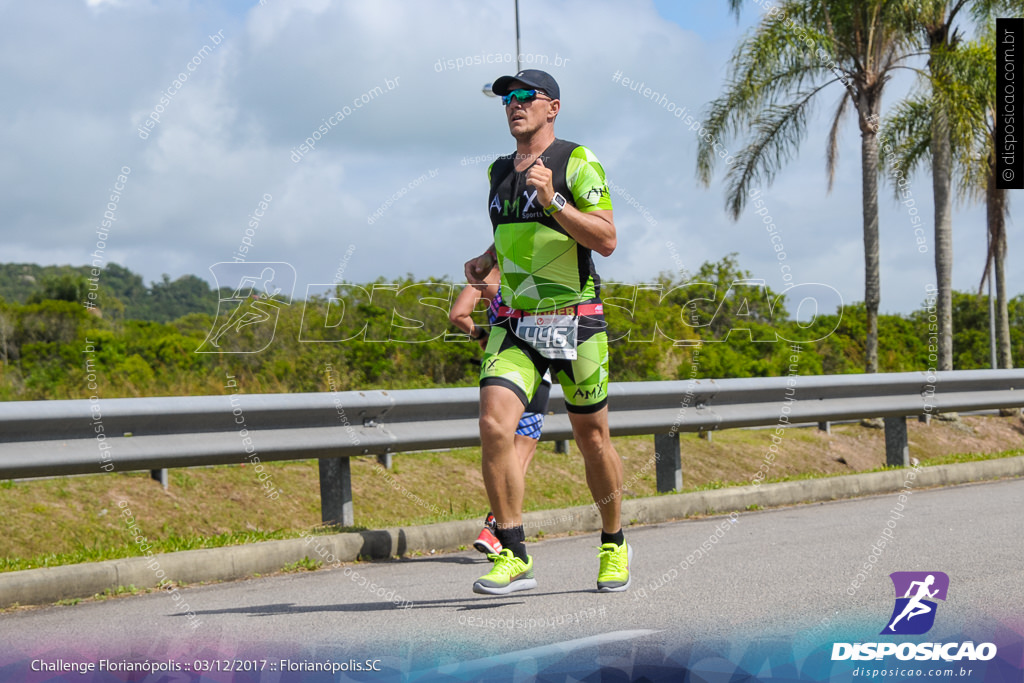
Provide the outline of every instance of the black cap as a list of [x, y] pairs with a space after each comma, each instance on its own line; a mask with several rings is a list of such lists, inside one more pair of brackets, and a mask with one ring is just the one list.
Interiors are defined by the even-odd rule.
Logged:
[[502, 76], [495, 81], [492, 86], [492, 91], [495, 95], [502, 96], [507, 94], [511, 90], [510, 85], [513, 81], [518, 81], [532, 88], [541, 90], [553, 99], [559, 99], [560, 92], [558, 84], [551, 75], [541, 70], [527, 69], [519, 72], [513, 76]]

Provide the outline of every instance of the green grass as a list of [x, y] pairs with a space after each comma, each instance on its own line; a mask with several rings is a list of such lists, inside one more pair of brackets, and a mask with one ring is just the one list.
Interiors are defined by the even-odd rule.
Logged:
[[921, 464], [926, 466], [980, 461], [998, 458], [1011, 457], [1024, 455], [1024, 449], [1014, 449], [1000, 453], [977, 453], [979, 452], [967, 453], [951, 454], [922, 459]]
[[[1024, 449], [1013, 449], [994, 453], [962, 453], [952, 454], [920, 459], [919, 466], [930, 466], [961, 463], [1015, 457], [1024, 455]], [[777, 483], [844, 476], [850, 473], [844, 472], [818, 473], [813, 471], [781, 477], [765, 478], [761, 484]], [[714, 490], [736, 486], [750, 485], [751, 480], [723, 481], [713, 481], [698, 486], [684, 487], [682, 493]], [[903, 469], [898, 467], [883, 465], [878, 467], [859, 471], [858, 474], [887, 471], [888, 470]], [[660, 493], [656, 495], [673, 495], [673, 493]], [[754, 507], [760, 510], [760, 505]]]
[[[342, 529], [322, 527], [308, 530], [278, 530], [270, 532], [233, 532], [208, 536], [195, 536], [184, 538], [174, 536], [151, 542], [153, 553], [165, 553], [208, 548], [213, 548], [272, 540], [277, 540], [301, 537], [308, 533], [320, 535], [348, 531], [363, 530], [355, 527]], [[15, 571], [34, 568], [51, 567], [88, 562], [94, 562], [140, 556], [138, 545], [123, 545], [115, 546], [102, 546], [84, 547], [70, 552], [43, 554], [27, 558], [7, 557], [0, 558], [0, 572]]]
[[307, 556], [296, 562], [286, 564], [281, 571], [286, 572], [314, 571], [319, 568], [324, 564], [320, 561], [312, 560]]

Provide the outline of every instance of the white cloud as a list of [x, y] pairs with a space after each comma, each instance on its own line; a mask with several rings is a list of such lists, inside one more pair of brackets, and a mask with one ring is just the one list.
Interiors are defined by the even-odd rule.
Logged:
[[[357, 245], [346, 271], [346, 278], [461, 275], [463, 261], [489, 243], [485, 169], [472, 158], [512, 151], [500, 103], [481, 94], [483, 84], [515, 69], [512, 3], [286, 0], [255, 1], [233, 14], [219, 4], [93, 0], [57, 15], [29, 2], [10, 8], [0, 29], [0, 61], [13, 96], [0, 100], [0, 181], [8, 191], [0, 196], [0, 235], [13, 259], [86, 263], [111, 183], [123, 164], [133, 169], [110, 241], [111, 255], [149, 280], [192, 273], [206, 278], [208, 265], [231, 257], [260, 196], [274, 197], [255, 238], [251, 258], [291, 262], [302, 283], [330, 281], [349, 244]], [[748, 211], [735, 223], [723, 211], [722, 177], [706, 190], [695, 182], [695, 135], [662, 106], [611, 80], [617, 70], [697, 113], [721, 91], [729, 53], [742, 30], [724, 10], [685, 29], [663, 18], [650, 1], [567, 0], [559, 3], [521, 3], [522, 50], [558, 78], [564, 97], [557, 133], [593, 148], [613, 180], [647, 208], [656, 226], [614, 194], [620, 238], [616, 254], [595, 260], [606, 280], [642, 282], [677, 265], [664, 246], [673, 241], [690, 272], [735, 250], [742, 267], [780, 289], [779, 263], [758, 217]], [[845, 129], [836, 190], [827, 196], [823, 173], [824, 115], [813, 127], [797, 158], [764, 193], [796, 279], [831, 283], [849, 302], [863, 298], [859, 139], [853, 127]], [[907, 216], [881, 186], [883, 310], [907, 310], [919, 305], [934, 253], [918, 254]], [[956, 287], [975, 287], [984, 253], [983, 215], [973, 208], [955, 216]], [[225, 40], [205, 57], [167, 105], [148, 140], [136, 133], [176, 77], [219, 29]], [[408, 191], [370, 226], [366, 219], [394, 193], [433, 168], [438, 176]], [[930, 202], [930, 181], [924, 174], [915, 180], [915, 195], [923, 206]], [[316, 148], [294, 163], [290, 153], [316, 132]], [[1010, 291], [1024, 291], [1024, 274], [1010, 272]], [[1024, 234], [1010, 221], [1011, 255]], [[317, 132], [335, 112], [345, 110], [344, 120]]]

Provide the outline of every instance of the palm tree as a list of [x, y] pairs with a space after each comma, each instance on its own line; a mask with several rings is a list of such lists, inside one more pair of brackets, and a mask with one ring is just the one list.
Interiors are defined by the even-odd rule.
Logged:
[[[934, 205], [934, 230], [937, 300], [937, 315], [939, 328], [938, 370], [952, 370], [952, 172], [952, 151], [949, 110], [958, 104], [942, 96], [950, 92], [948, 88], [937, 87], [932, 101], [931, 134], [930, 146]], [[929, 55], [928, 68], [931, 82], [937, 84], [951, 79], [952, 75], [945, 70], [951, 65], [946, 56], [957, 49], [961, 37], [954, 25], [955, 19], [962, 10], [969, 9], [977, 21], [984, 23], [992, 20], [997, 13], [1019, 14], [1024, 8], [1024, 3], [1017, 0], [918, 0], [913, 7]]]
[[895, 148], [893, 166], [910, 172], [930, 160], [934, 172], [934, 154], [927, 156], [935, 138], [934, 115], [941, 110], [946, 115], [951, 167], [959, 174], [957, 193], [960, 201], [985, 200], [989, 247], [986, 264], [981, 280], [983, 285], [990, 269], [994, 268], [996, 279], [996, 323], [998, 346], [998, 367], [1013, 368], [1005, 278], [1005, 260], [1007, 249], [1005, 219], [1008, 212], [1007, 191], [996, 187], [997, 152], [995, 133], [996, 97], [995, 82], [996, 66], [994, 25], [990, 24], [980, 40], [941, 54], [940, 77], [930, 77], [927, 92], [922, 92], [900, 104], [881, 131], [883, 140], [893, 140]]
[[[725, 93], [711, 103], [706, 123], [708, 135], [701, 137], [697, 164], [699, 179], [707, 186], [713, 174], [719, 142], [749, 129], [751, 138], [727, 173], [726, 207], [735, 220], [743, 210], [749, 191], [759, 183], [770, 183], [783, 164], [793, 156], [806, 132], [810, 110], [829, 86], [843, 87], [830, 127], [826, 160], [829, 191], [832, 187], [838, 156], [838, 133], [845, 113], [852, 107], [857, 117], [861, 138], [863, 237], [865, 258], [866, 372], [878, 371], [878, 311], [880, 298], [878, 203], [878, 149], [877, 132], [883, 91], [894, 70], [902, 67], [913, 46], [913, 25], [905, 2], [894, 0], [786, 0], [766, 15], [753, 34], [742, 42], [735, 52]], [[736, 14], [744, 0], [729, 0]]]
[[[938, 327], [938, 370], [952, 370], [952, 168], [948, 105], [944, 97], [935, 97], [933, 101], [934, 110], [931, 119], [931, 157], [934, 210], [934, 244], [936, 275], [936, 311]], [[956, 48], [960, 36], [952, 27], [955, 17], [968, 0], [957, 0], [950, 9], [948, 0], [925, 0], [919, 16], [920, 25], [926, 37], [929, 56], [928, 67], [933, 81], [946, 79], [944, 55]]]

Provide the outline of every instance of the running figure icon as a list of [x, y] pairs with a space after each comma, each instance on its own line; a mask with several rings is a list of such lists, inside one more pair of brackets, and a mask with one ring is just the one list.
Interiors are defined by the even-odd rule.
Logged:
[[216, 314], [204, 340], [195, 353], [255, 353], [267, 348], [273, 340], [281, 311], [291, 305], [296, 277], [294, 268], [286, 262], [219, 262], [210, 267], [219, 297]]
[[933, 627], [938, 610], [938, 601], [946, 601], [949, 587], [949, 575], [940, 571], [923, 571], [909, 572], [903, 571], [890, 574], [895, 590], [895, 604], [885, 627], [879, 635], [918, 635], [926, 633]]
[[[929, 574], [925, 580], [912, 582], [903, 598], [911, 598], [903, 610], [897, 618], [889, 625], [888, 630], [895, 632], [895, 624], [905, 617], [908, 621], [915, 616], [931, 612], [932, 608], [928, 605], [923, 603], [922, 599], [926, 597], [930, 598], [934, 597], [939, 591], [937, 588], [933, 591], [929, 591], [929, 587], [933, 585], [935, 581], [934, 575]], [[911, 596], [915, 586], [918, 587], [916, 595]]]
[[280, 287], [271, 288], [275, 275], [274, 268], [266, 267], [258, 278], [243, 277], [232, 296], [232, 300], [238, 301], [238, 305], [227, 320], [208, 341], [215, 347], [220, 347], [219, 340], [228, 331], [233, 328], [236, 333], [241, 333], [243, 327], [272, 319], [271, 310], [276, 309], [286, 302], [274, 298], [282, 292]]

